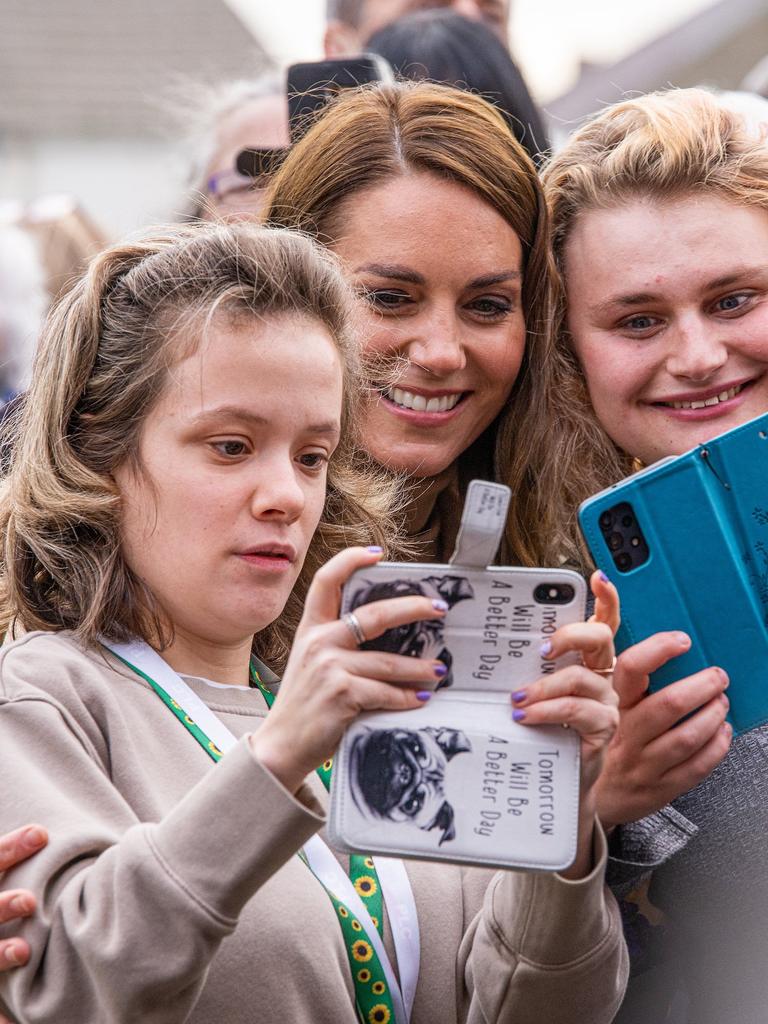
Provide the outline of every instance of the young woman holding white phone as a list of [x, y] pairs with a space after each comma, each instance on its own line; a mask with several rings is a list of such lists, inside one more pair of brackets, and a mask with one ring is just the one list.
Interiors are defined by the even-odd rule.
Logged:
[[[494, 872], [336, 856], [321, 840], [330, 759], [345, 727], [363, 710], [422, 708], [440, 675], [436, 662], [359, 651], [355, 633], [339, 615], [340, 588], [353, 570], [376, 562], [392, 539], [392, 485], [355, 450], [359, 404], [368, 387], [360, 375], [348, 293], [335, 263], [305, 237], [243, 226], [179, 228], [104, 252], [48, 321], [0, 503], [4, 537], [2, 606], [4, 623], [25, 631], [0, 651], [0, 731], [5, 757], [0, 829], [33, 817], [50, 829], [48, 847], [7, 874], [7, 883], [39, 893], [37, 914], [15, 926], [30, 946], [29, 963], [1, 977], [2, 1007], [22, 1021], [223, 1021], [403, 1022], [611, 1021], [623, 991], [627, 961], [617, 909], [602, 880], [606, 843], [595, 821], [592, 794], [618, 715], [607, 676], [573, 665], [532, 686], [525, 709], [529, 720], [568, 724], [582, 736], [582, 799], [577, 859], [563, 875]], [[442, 603], [414, 596], [367, 605], [356, 614], [366, 639], [400, 623], [445, 615]], [[612, 664], [612, 631], [593, 622], [555, 634], [552, 653], [577, 649], [597, 669]], [[603, 597], [606, 618], [617, 614], [610, 590]], [[264, 662], [282, 671], [280, 685]]]

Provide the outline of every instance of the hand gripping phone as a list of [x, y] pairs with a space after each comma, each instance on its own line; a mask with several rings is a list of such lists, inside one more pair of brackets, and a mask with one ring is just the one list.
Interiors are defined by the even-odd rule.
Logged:
[[577, 734], [559, 727], [528, 727], [512, 720], [511, 692], [576, 659], [571, 653], [555, 663], [541, 658], [540, 643], [565, 623], [584, 620], [587, 587], [581, 576], [568, 570], [490, 567], [505, 523], [509, 489], [475, 480], [468, 491], [457, 549], [449, 565], [381, 563], [355, 573], [343, 589], [342, 616], [374, 601], [414, 594], [444, 601], [449, 607], [444, 619], [409, 623], [362, 644], [361, 648], [441, 661], [447, 670], [429, 704], [415, 711], [370, 713], [357, 719], [346, 733], [334, 761], [329, 834], [340, 849], [495, 866], [559, 871], [575, 857], [578, 817], [580, 743]]
[[692, 638], [691, 648], [652, 674], [651, 691], [711, 666], [721, 666], [730, 677], [728, 718], [737, 734], [768, 722], [768, 440], [768, 415], [764, 415], [696, 447], [683, 455], [663, 460], [583, 502], [578, 515], [582, 531], [596, 563], [616, 584], [621, 600], [622, 623], [616, 641], [620, 651], [659, 631], [682, 630]]

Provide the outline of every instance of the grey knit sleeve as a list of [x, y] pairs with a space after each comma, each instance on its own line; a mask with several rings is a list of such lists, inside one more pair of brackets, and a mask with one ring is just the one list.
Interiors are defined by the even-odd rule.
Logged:
[[623, 898], [658, 868], [685, 847], [698, 832], [698, 827], [673, 807], [668, 805], [660, 810], [638, 821], [618, 826], [611, 835], [606, 880], [615, 895]]

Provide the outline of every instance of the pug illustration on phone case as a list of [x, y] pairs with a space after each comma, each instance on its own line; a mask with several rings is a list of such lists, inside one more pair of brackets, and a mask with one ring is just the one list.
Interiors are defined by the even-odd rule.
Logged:
[[352, 851], [530, 869], [560, 870], [571, 862], [575, 852], [578, 812], [579, 740], [574, 732], [551, 727], [529, 727], [512, 721], [509, 693], [576, 660], [574, 653], [554, 661], [541, 656], [541, 643], [567, 622], [584, 621], [587, 584], [577, 573], [562, 569], [477, 568], [454, 565], [380, 563], [354, 573], [342, 591], [342, 616], [372, 602], [414, 595], [443, 600], [449, 608], [441, 619], [405, 624], [361, 643], [361, 649], [440, 661], [449, 669], [428, 705], [415, 711], [369, 713], [359, 717], [348, 729], [335, 756], [328, 832], [337, 847]]
[[[450, 609], [459, 602], [474, 599], [474, 591], [466, 577], [448, 574], [440, 576], [430, 576], [420, 579], [399, 579], [365, 582], [356, 589], [348, 610], [353, 611], [361, 605], [396, 597], [417, 595], [445, 601]], [[408, 656], [442, 661], [448, 671], [438, 686], [443, 687], [451, 686], [453, 682], [451, 667], [453, 658], [444, 641], [444, 624], [442, 620], [426, 620], [406, 624], [387, 631], [379, 638], [361, 645], [363, 649], [372, 649]]]
[[464, 733], [457, 729], [428, 727], [423, 729], [369, 729], [356, 735], [350, 747], [349, 762], [351, 792], [356, 806], [362, 815], [368, 815], [376, 819], [410, 823], [427, 832], [437, 830], [439, 837], [438, 846], [455, 838], [454, 810], [445, 790], [446, 770], [449, 762], [460, 753], [472, 751], [472, 745]]

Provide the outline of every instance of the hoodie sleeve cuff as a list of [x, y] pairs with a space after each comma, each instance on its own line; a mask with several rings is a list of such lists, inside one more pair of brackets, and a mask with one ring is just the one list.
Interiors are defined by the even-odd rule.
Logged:
[[[491, 888], [491, 913], [497, 933], [511, 950], [531, 962], [543, 965], [560, 965], [579, 959], [603, 942], [611, 930], [616, 928], [618, 916], [604, 884], [604, 876], [607, 859], [607, 844], [602, 828], [598, 825], [595, 829], [593, 841], [593, 868], [589, 875], [577, 880], [566, 879], [557, 874], [509, 872], [499, 874]], [[557, 920], [557, 928], [552, 927], [553, 920]]]

